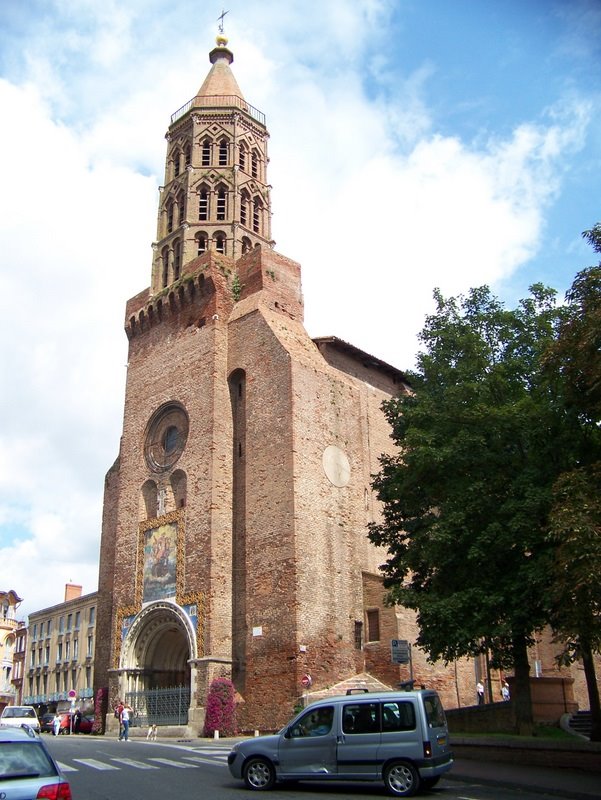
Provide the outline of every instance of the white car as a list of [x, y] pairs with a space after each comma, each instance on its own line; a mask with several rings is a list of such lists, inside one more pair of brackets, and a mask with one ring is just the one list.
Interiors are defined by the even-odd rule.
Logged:
[[31, 706], [6, 706], [3, 710], [0, 716], [0, 728], [7, 728], [20, 727], [25, 724], [37, 733], [40, 733], [40, 724], [35, 709]]

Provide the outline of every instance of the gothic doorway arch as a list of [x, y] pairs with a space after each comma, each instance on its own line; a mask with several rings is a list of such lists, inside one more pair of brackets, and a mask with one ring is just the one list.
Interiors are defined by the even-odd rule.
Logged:
[[176, 603], [168, 601], [158, 601], [148, 605], [135, 617], [123, 642], [120, 661], [121, 695], [133, 707], [135, 723], [143, 726], [153, 723], [160, 725], [187, 724], [193, 678], [190, 665], [196, 658], [196, 633], [189, 617]]

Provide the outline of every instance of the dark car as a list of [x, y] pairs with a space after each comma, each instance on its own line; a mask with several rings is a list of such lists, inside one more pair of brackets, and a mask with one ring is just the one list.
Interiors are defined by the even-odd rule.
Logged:
[[28, 725], [21, 728], [12, 728], [0, 729], [0, 797], [31, 798], [55, 798], [55, 800], [72, 800], [72, 796], [70, 786], [39, 736]]
[[40, 719], [40, 731], [43, 733], [53, 733], [53, 726], [54, 714], [50, 713], [45, 713]]
[[91, 733], [92, 731], [95, 720], [94, 714], [85, 714], [81, 719], [79, 730], [80, 733]]

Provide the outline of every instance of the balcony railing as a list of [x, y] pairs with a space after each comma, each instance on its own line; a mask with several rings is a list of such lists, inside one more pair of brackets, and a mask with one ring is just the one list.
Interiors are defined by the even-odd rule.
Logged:
[[265, 125], [265, 115], [260, 111], [249, 104], [240, 97], [233, 95], [214, 95], [210, 96], [196, 96], [171, 115], [171, 124], [173, 124], [193, 108], [238, 108], [247, 113], [254, 119], [262, 125]]

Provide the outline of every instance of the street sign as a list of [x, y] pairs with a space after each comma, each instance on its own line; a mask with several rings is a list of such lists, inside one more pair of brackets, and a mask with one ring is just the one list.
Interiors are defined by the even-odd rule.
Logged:
[[411, 655], [410, 651], [411, 645], [407, 640], [401, 640], [393, 639], [391, 642], [391, 657], [392, 663], [399, 664], [406, 664], [411, 662]]
[[301, 678], [301, 682], [302, 686], [306, 688], [310, 688], [312, 684], [312, 679], [310, 675], [306, 674]]
[[77, 694], [76, 690], [73, 690], [73, 689], [68, 692], [68, 697], [73, 700], [76, 699], [77, 695]]

